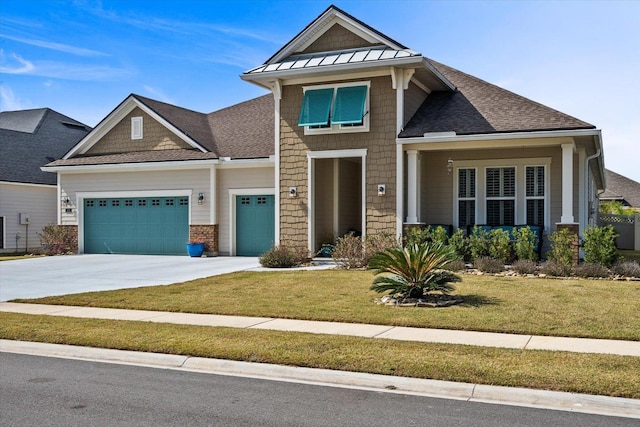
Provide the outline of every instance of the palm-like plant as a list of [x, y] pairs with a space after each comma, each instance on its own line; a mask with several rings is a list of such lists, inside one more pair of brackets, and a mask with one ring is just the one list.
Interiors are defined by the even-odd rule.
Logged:
[[370, 262], [369, 268], [375, 270], [376, 277], [370, 289], [380, 293], [390, 291], [390, 295], [396, 295], [406, 298], [421, 298], [427, 293], [437, 291], [447, 294], [456, 288], [450, 283], [462, 281], [459, 276], [445, 269], [446, 265], [457, 259], [454, 249], [439, 242], [437, 243], [420, 245], [416, 244], [401, 248], [389, 248], [373, 257]]

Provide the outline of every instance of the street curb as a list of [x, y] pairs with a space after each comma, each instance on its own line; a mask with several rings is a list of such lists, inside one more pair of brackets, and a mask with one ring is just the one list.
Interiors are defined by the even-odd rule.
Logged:
[[603, 396], [464, 383], [380, 375], [373, 374], [287, 366], [173, 355], [54, 344], [4, 340], [0, 340], [0, 352], [13, 353], [132, 365], [224, 375], [257, 378], [269, 380], [294, 382], [384, 392], [463, 400], [474, 402], [519, 406], [640, 419], [640, 400]]

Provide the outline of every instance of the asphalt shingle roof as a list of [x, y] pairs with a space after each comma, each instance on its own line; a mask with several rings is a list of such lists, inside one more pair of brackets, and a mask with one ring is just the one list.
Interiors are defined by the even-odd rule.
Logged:
[[429, 62], [457, 87], [455, 91], [432, 92], [427, 98], [399, 135], [401, 137], [422, 137], [425, 133], [455, 131], [458, 135], [512, 132], [587, 129], [593, 129], [595, 126], [528, 99], [475, 77], [429, 59]]
[[57, 175], [41, 171], [40, 167], [60, 158], [87, 134], [91, 128], [77, 121], [48, 108], [41, 109], [0, 112], [0, 181], [55, 185], [57, 181]]
[[604, 200], [609, 199], [617, 200], [624, 199], [631, 207], [640, 208], [640, 183], [605, 168], [606, 188], [605, 192], [600, 195], [600, 198]]

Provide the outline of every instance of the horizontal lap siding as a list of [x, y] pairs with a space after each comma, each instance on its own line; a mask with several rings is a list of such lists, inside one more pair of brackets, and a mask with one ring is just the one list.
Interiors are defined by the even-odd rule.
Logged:
[[[195, 169], [189, 170], [134, 172], [97, 173], [93, 174], [60, 174], [60, 181], [63, 199], [68, 196], [72, 204], [72, 213], [62, 213], [62, 224], [74, 225], [78, 223], [76, 200], [77, 193], [86, 192], [120, 192], [180, 190], [191, 190], [191, 224], [210, 224], [210, 169]], [[197, 204], [198, 194], [202, 192], [206, 196], [203, 204]], [[101, 196], [90, 196], [93, 198]]]
[[230, 233], [231, 217], [230, 219], [229, 192], [230, 189], [243, 189], [266, 188], [273, 189], [275, 186], [275, 171], [273, 167], [262, 167], [256, 168], [218, 169], [217, 174], [218, 210], [219, 238], [219, 253], [222, 255], [229, 255], [231, 248]]
[[[550, 205], [550, 227], [554, 228], [556, 223], [560, 221], [562, 204], [562, 154], [560, 148], [550, 147], [552, 148], [530, 148], [497, 150], [451, 151], [422, 152], [421, 167], [422, 171], [420, 212], [422, 221], [428, 224], [451, 224], [453, 220], [454, 180], [455, 176], [453, 172], [449, 174], [446, 167], [449, 157], [454, 161], [462, 161], [496, 159], [514, 159], [550, 157], [551, 161], [549, 177]], [[578, 221], [578, 164], [577, 159], [574, 163], [574, 212], [575, 220]]]
[[40, 187], [24, 185], [6, 184], [0, 184], [0, 216], [5, 218], [4, 250], [0, 250], [6, 252], [12, 252], [16, 250], [16, 233], [20, 233], [21, 237], [18, 241], [18, 251], [24, 251], [27, 241], [26, 234], [27, 226], [19, 224], [19, 213], [29, 213], [30, 219], [28, 241], [29, 248], [34, 249], [40, 248], [40, 240], [37, 233], [41, 233], [44, 226], [57, 223], [57, 217], [56, 186]]

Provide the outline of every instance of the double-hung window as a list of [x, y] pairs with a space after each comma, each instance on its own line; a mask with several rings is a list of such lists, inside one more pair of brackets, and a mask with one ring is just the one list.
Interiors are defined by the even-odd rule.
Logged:
[[476, 169], [472, 168], [459, 168], [458, 173], [458, 227], [463, 228], [469, 225], [474, 225], [476, 216]]
[[504, 225], [515, 225], [515, 198], [516, 194], [515, 187], [515, 167], [502, 167], [498, 168], [486, 168], [486, 223], [491, 226]]
[[545, 166], [527, 166], [525, 171], [526, 189], [526, 225], [544, 225], [545, 209]]
[[304, 87], [304, 96], [299, 116], [298, 125], [305, 127], [305, 134], [323, 133], [364, 132], [369, 131], [369, 82], [360, 82], [356, 83], [346, 83], [340, 84]]

